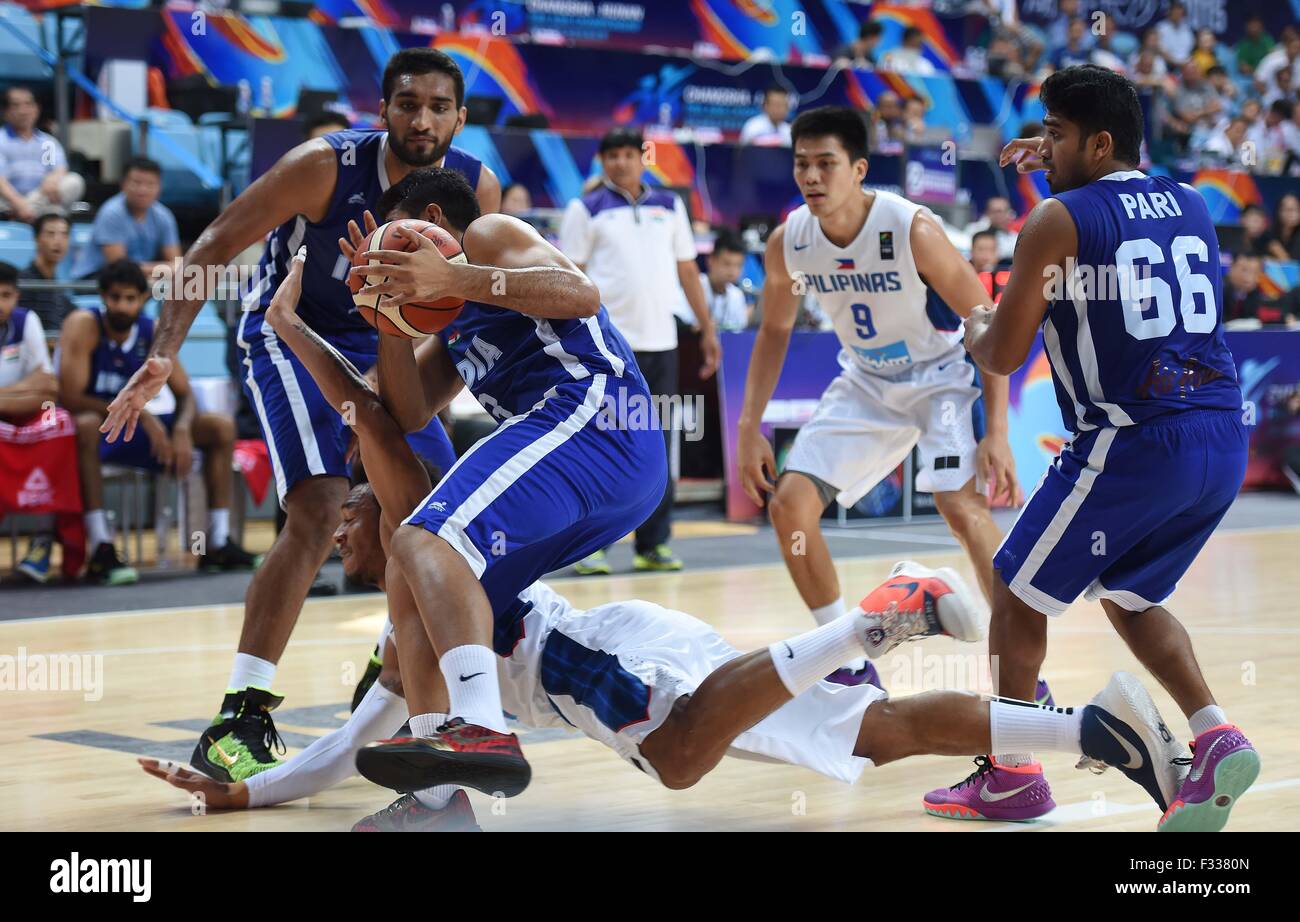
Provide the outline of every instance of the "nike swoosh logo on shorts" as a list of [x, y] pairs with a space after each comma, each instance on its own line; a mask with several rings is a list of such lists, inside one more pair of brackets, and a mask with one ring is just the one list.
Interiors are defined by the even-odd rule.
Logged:
[[1120, 735], [1109, 725], [1102, 718], [1098, 717], [1098, 722], [1122, 745], [1129, 757], [1129, 761], [1125, 763], [1122, 767], [1132, 770], [1137, 770], [1143, 767], [1144, 761], [1140, 753], [1126, 740]]
[[987, 786], [980, 788], [979, 795], [982, 801], [992, 803], [1004, 800], [1024, 791], [1033, 786], [1035, 782], [1031, 782], [1020, 787], [1006, 791], [994, 794], [989, 793]]

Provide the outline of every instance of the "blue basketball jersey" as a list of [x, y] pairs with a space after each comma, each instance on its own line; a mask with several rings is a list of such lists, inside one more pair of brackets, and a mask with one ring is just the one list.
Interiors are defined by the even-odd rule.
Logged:
[[[384, 162], [388, 132], [371, 130], [343, 130], [323, 136], [338, 158], [337, 178], [326, 216], [318, 223], [298, 214], [271, 232], [259, 265], [258, 282], [244, 297], [244, 310], [261, 310], [268, 306], [293, 256], [302, 244], [308, 247], [298, 314], [309, 326], [323, 335], [355, 333], [372, 339], [376, 332], [360, 317], [345, 281], [351, 264], [338, 248], [339, 237], [347, 238], [349, 221], [354, 220], [364, 228], [364, 211], [374, 208], [389, 184]], [[482, 168], [480, 160], [452, 146], [444, 159], [444, 166], [461, 171], [475, 188]], [[374, 216], [382, 223], [384, 216]]]
[[508, 309], [471, 301], [467, 302], [454, 322], [438, 334], [447, 348], [467, 388], [493, 417], [503, 420], [533, 408], [554, 386], [587, 379], [596, 374], [628, 379], [646, 387], [629, 346], [611, 322], [603, 304], [595, 316], [582, 319], [554, 320], [536, 318]]
[[1215, 228], [1202, 197], [1193, 189], [1168, 178], [1126, 170], [1056, 196], [1072, 216], [1078, 235], [1077, 267], [1066, 275], [1068, 288], [1049, 307], [1042, 329], [1063, 419], [1073, 432], [1138, 424], [1172, 412], [1202, 408], [1239, 409], [1242, 401], [1233, 358], [1225, 343], [1221, 314], [1221, 269]]
[[95, 316], [100, 330], [99, 342], [91, 356], [91, 372], [87, 387], [87, 394], [109, 401], [115, 398], [133, 374], [143, 366], [149, 354], [154, 333], [154, 319], [142, 315], [138, 317], [128, 337], [120, 345], [110, 337], [102, 309], [92, 307], [89, 311]]

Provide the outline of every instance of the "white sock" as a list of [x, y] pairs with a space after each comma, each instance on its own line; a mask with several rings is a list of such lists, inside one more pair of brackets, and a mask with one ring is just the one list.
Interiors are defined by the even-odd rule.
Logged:
[[1207, 705], [1189, 717], [1189, 725], [1194, 738], [1199, 736], [1217, 726], [1229, 723], [1226, 714], [1222, 708], [1216, 705]]
[[842, 615], [830, 622], [809, 632], [771, 645], [769, 651], [778, 675], [792, 696], [798, 696], [852, 659], [861, 656], [863, 645], [858, 632], [860, 612], [855, 612]]
[[1031, 763], [1035, 761], [1032, 753], [1004, 753], [995, 756], [997, 763], [1009, 767], [1017, 767]]
[[210, 549], [219, 549], [225, 546], [229, 538], [229, 509], [211, 509], [209, 513], [208, 542]]
[[228, 685], [228, 690], [241, 691], [249, 687], [271, 690], [276, 670], [276, 664], [249, 654], [236, 653]]
[[459, 786], [450, 784], [443, 784], [413, 793], [418, 802], [429, 809], [438, 810], [445, 808], [456, 791], [459, 790]]
[[501, 703], [497, 671], [497, 658], [494, 652], [486, 646], [467, 644], [455, 648], [440, 657], [440, 667], [449, 691], [451, 718], [460, 717], [468, 723], [485, 727], [501, 733], [508, 732]]
[[109, 528], [105, 512], [102, 508], [84, 512], [84, 521], [87, 532], [87, 540], [88, 546], [92, 552], [102, 543], [112, 543], [112, 534]]
[[414, 736], [427, 738], [432, 736], [436, 733], [438, 728], [447, 722], [448, 717], [447, 713], [425, 713], [427, 714], [412, 715], [409, 720], [410, 727]]
[[[824, 625], [832, 622], [844, 614], [846, 610], [841, 596], [829, 604], [818, 608], [810, 609], [811, 614], [818, 625]], [[843, 668], [859, 671], [865, 667], [867, 662], [866, 657], [859, 657], [843, 664]]]
[[1025, 754], [1037, 749], [1083, 754], [1080, 744], [1082, 709], [1039, 706], [1028, 703], [1015, 702], [1010, 699], [990, 700], [991, 751]]

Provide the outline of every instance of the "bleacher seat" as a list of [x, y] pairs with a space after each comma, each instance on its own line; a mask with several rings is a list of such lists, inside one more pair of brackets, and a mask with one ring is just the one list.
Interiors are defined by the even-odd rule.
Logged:
[[[0, 27], [0, 80], [11, 82], [49, 79], [50, 71], [39, 57], [7, 29]], [[39, 46], [43, 43], [41, 33], [35, 18], [24, 7], [11, 3], [0, 3], [0, 18], [17, 28], [27, 39]]]
[[0, 221], [0, 260], [11, 264], [20, 269], [30, 264], [34, 256], [35, 248], [31, 227], [21, 222], [11, 221]]
[[201, 205], [214, 202], [216, 190], [208, 190], [183, 162], [176, 157], [171, 146], [161, 143], [159, 136], [164, 135], [176, 146], [183, 149], [196, 159], [203, 160], [199, 132], [185, 113], [167, 109], [150, 108], [143, 114], [149, 125], [147, 155], [161, 165], [163, 172], [163, 184], [162, 201], [167, 204]]

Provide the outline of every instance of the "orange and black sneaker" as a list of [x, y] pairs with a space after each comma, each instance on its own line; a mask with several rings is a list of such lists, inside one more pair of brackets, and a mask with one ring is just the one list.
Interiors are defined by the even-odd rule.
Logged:
[[352, 828], [352, 832], [480, 832], [471, 803], [463, 790], [456, 790], [444, 808], [432, 809], [420, 803], [413, 793], [404, 794], [387, 807], [358, 821]]
[[451, 784], [472, 788], [491, 796], [513, 797], [525, 790], [531, 778], [530, 766], [523, 756], [516, 735], [499, 732], [455, 718], [440, 727], [432, 737], [398, 738], [370, 743], [358, 752], [356, 762], [357, 770], [372, 782], [402, 793], [409, 793], [442, 784]]

